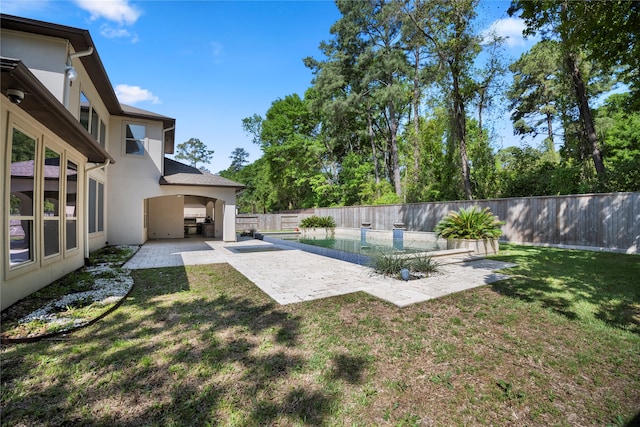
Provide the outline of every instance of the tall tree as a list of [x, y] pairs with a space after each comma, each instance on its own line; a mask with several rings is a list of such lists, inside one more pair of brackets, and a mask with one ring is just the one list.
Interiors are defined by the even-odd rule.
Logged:
[[342, 16], [332, 27], [331, 31], [334, 36], [332, 40], [321, 44], [326, 61], [318, 61], [308, 58], [304, 61], [316, 74], [314, 85], [327, 127], [328, 132], [345, 130], [345, 121], [354, 113], [365, 119], [354, 122], [360, 126], [354, 130], [359, 141], [368, 140], [377, 177], [379, 155], [386, 168], [386, 175], [392, 184], [397, 195], [402, 193], [398, 144], [398, 137], [406, 110], [408, 97], [405, 90], [404, 81], [409, 66], [402, 45], [401, 29], [402, 25], [396, 2], [387, 2], [383, 0], [369, 0], [358, 2], [339, 0], [337, 4]]
[[[177, 145], [177, 152], [175, 156], [176, 158], [188, 161], [190, 165], [197, 168], [199, 163], [205, 164], [209, 163], [214, 154], [214, 150], [209, 150], [205, 143], [196, 138], [191, 138], [187, 141]], [[204, 164], [201, 168], [204, 168]]]
[[278, 201], [275, 210], [311, 207], [316, 206], [315, 193], [312, 185], [322, 174], [322, 168], [324, 156], [324, 148], [317, 139], [317, 132], [318, 124], [311, 113], [308, 102], [302, 99], [296, 93], [274, 101], [261, 122], [259, 139], [263, 153], [263, 157], [268, 166], [268, 175]]
[[573, 35], [573, 30], [578, 20], [575, 13], [577, 6], [580, 2], [570, 2], [566, 0], [553, 0], [542, 2], [534, 2], [523, 0], [513, 0], [508, 12], [512, 16], [519, 13], [527, 27], [525, 33], [531, 35], [541, 32], [546, 36], [555, 36], [559, 40], [562, 50], [565, 70], [571, 79], [576, 103], [578, 107], [580, 119], [588, 144], [595, 169], [601, 181], [605, 181], [605, 168], [596, 131], [585, 82], [580, 65], [580, 47]]
[[441, 66], [443, 87], [449, 98], [452, 121], [451, 128], [453, 137], [457, 144], [460, 158], [460, 168], [465, 198], [472, 199], [473, 195], [469, 162], [467, 150], [467, 128], [466, 123], [467, 105], [472, 95], [472, 89], [474, 82], [470, 79], [472, 65], [480, 50], [479, 39], [473, 30], [472, 23], [476, 15], [477, 0], [433, 0], [429, 1], [419, 0], [406, 2], [405, 13], [421, 32], [431, 54], [437, 58]]
[[543, 40], [535, 45], [509, 67], [513, 75], [513, 82], [507, 94], [515, 133], [524, 136], [530, 134], [536, 135], [546, 133], [544, 144], [547, 152], [554, 155], [555, 151], [554, 140], [554, 123], [559, 119], [560, 108], [557, 104], [562, 97], [564, 75], [561, 71], [562, 67], [561, 54], [558, 42], [553, 40]]
[[249, 154], [244, 148], [238, 147], [232, 153], [230, 157], [231, 161], [232, 159], [231, 164], [229, 168], [235, 172], [237, 172], [244, 168], [248, 161]]
[[572, 14], [576, 19], [571, 23], [572, 27], [571, 33], [572, 43], [583, 47], [588, 54], [588, 58], [616, 71], [624, 82], [629, 85], [634, 95], [635, 108], [640, 108], [640, 2], [631, 0], [618, 0], [614, 1], [589, 1], [571, 2]]

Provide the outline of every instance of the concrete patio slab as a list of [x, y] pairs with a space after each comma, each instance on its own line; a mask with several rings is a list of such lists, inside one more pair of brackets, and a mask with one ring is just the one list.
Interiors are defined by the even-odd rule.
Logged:
[[443, 262], [438, 273], [430, 277], [406, 282], [377, 274], [370, 268], [290, 248], [284, 245], [267, 243], [259, 240], [249, 239], [231, 243], [196, 237], [195, 238], [147, 241], [123, 267], [131, 269], [138, 269], [190, 265], [228, 263], [250, 280], [279, 304], [290, 304], [362, 291], [401, 307], [484, 285], [508, 278], [506, 274], [494, 273], [498, 270], [515, 266], [514, 264], [484, 259], [480, 259], [464, 262]]

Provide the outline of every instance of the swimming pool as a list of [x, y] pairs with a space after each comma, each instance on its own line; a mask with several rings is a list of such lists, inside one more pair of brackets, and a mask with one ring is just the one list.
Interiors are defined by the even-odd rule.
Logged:
[[362, 265], [370, 265], [371, 257], [379, 253], [392, 253], [403, 254], [435, 252], [446, 249], [446, 243], [444, 247], [442, 243], [434, 241], [412, 241], [406, 242], [402, 240], [378, 240], [358, 239], [340, 236], [332, 238], [305, 238], [295, 234], [277, 234], [273, 235], [261, 235], [263, 241], [292, 247], [316, 254]]

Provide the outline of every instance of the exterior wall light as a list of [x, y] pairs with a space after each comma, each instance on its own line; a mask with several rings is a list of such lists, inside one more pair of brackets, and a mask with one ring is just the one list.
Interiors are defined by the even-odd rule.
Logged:
[[76, 80], [78, 76], [77, 72], [73, 66], [67, 66], [66, 69], [66, 73], [69, 80], [70, 81], [72, 82]]

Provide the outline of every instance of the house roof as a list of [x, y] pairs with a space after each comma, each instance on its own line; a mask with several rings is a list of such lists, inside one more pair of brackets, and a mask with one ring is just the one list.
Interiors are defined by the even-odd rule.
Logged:
[[114, 159], [106, 152], [83, 126], [33, 74], [20, 60], [0, 57], [0, 69], [1, 73], [0, 84], [2, 93], [6, 93], [9, 88], [21, 89], [26, 95], [19, 106], [88, 158], [89, 162], [102, 163], [108, 160], [113, 163]]
[[124, 104], [120, 104], [123, 111], [122, 115], [129, 118], [133, 118], [157, 120], [161, 120], [163, 123], [163, 129], [167, 130], [167, 135], [165, 135], [164, 148], [164, 154], [173, 154], [174, 150], [175, 128], [175, 119], [162, 115], [142, 109]]
[[160, 185], [175, 185], [198, 186], [225, 187], [235, 188], [237, 190], [245, 189], [245, 185], [214, 174], [209, 173], [165, 157], [164, 162], [164, 174], [159, 180]]
[[[90, 77], [107, 109], [111, 115], [162, 121], [164, 129], [170, 129], [175, 127], [175, 119], [126, 105], [120, 104], [96, 49], [92, 54], [78, 58]], [[76, 52], [85, 51], [95, 46], [90, 34], [87, 30], [15, 16], [0, 13], [0, 28], [69, 40]], [[174, 138], [173, 131], [168, 137], [170, 141], [165, 141], [165, 153], [173, 153]], [[3, 84], [3, 93], [5, 88]]]
[[[5, 14], [1, 14], [1, 28], [46, 36], [69, 40], [71, 44], [76, 52], [85, 51], [95, 46], [88, 30], [80, 29], [72, 27]], [[120, 105], [101, 60], [96, 49], [91, 55], [79, 58], [101, 96], [106, 107], [111, 114], [118, 115], [122, 112]]]

